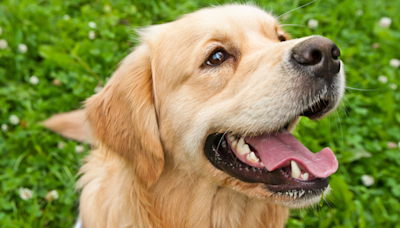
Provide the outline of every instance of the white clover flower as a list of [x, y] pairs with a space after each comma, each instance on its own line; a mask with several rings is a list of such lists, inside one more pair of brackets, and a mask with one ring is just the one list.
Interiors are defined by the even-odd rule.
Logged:
[[390, 27], [392, 20], [390, 18], [386, 17], [382, 17], [379, 22], [380, 26], [380, 27], [385, 28], [386, 28]]
[[37, 76], [34, 75], [30, 77], [29, 82], [33, 85], [37, 85], [39, 82], [39, 80]]
[[374, 183], [374, 178], [370, 175], [362, 175], [361, 180], [364, 186], [369, 187], [373, 185]]
[[104, 88], [102, 86], [98, 85], [94, 88], [94, 92], [97, 93], [98, 93]]
[[60, 140], [57, 144], [57, 148], [59, 149], [63, 149], [65, 146], [65, 142], [61, 141]]
[[24, 54], [25, 53], [27, 52], [28, 48], [26, 44], [22, 44], [22, 43], [18, 45], [18, 48], [20, 52]]
[[391, 142], [391, 141], [387, 143], [388, 147], [392, 149], [396, 148], [397, 146], [398, 145], [394, 142]]
[[361, 9], [360, 9], [356, 11], [356, 15], [358, 16], [362, 16], [364, 13], [365, 12]]
[[0, 49], [4, 49], [8, 48], [8, 44], [6, 40], [2, 39], [0, 39]]
[[378, 77], [378, 80], [382, 83], [384, 84], [388, 82], [388, 78], [385, 76], [382, 75]]
[[390, 86], [391, 89], [396, 90], [397, 88], [397, 84], [391, 83]]
[[308, 27], [311, 29], [316, 29], [318, 26], [318, 21], [315, 19], [310, 19], [308, 22]]
[[95, 31], [91, 30], [91, 32], [90, 30], [88, 35], [89, 39], [93, 40], [93, 38], [94, 40], [96, 36]]
[[8, 130], [9, 129], [7, 124], [3, 124], [2, 123], [1, 128], [3, 132], [7, 132]]
[[0, 26], [0, 35], [2, 35], [2, 28]]
[[400, 65], [400, 60], [398, 59], [391, 59], [389, 63], [389, 65], [395, 68], [398, 68]]
[[19, 194], [21, 198], [21, 199], [26, 200], [31, 199], [33, 194], [33, 191], [27, 188], [19, 188]]
[[20, 121], [19, 117], [15, 115], [10, 115], [9, 119], [10, 123], [14, 125], [18, 125]]
[[82, 145], [79, 145], [75, 146], [75, 152], [78, 153], [82, 153], [84, 151], [84, 147]]
[[46, 194], [45, 199], [46, 201], [50, 202], [54, 200], [57, 200], [59, 197], [59, 195], [57, 191], [55, 190], [51, 190], [53, 191], [50, 191]]
[[92, 21], [91, 20], [88, 24], [89, 27], [93, 29], [97, 28], [96, 27], [96, 23]]
[[70, 20], [70, 16], [67, 14], [66, 13], [63, 17], [63, 20], [67, 20], [65, 21]]

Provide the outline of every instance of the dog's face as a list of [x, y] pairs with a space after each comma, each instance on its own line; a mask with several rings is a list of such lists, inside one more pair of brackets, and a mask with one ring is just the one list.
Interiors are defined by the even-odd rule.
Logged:
[[[335, 44], [326, 38], [312, 37], [290, 40], [274, 17], [255, 7], [236, 5], [203, 10], [186, 16], [179, 20], [168, 25], [151, 47], [154, 59], [152, 63], [155, 97], [162, 142], [166, 151], [180, 164], [191, 164], [189, 168], [191, 172], [197, 172], [212, 178], [217, 174], [215, 180], [246, 194], [271, 199], [275, 202], [295, 207], [303, 206], [318, 200], [321, 194], [328, 186], [327, 176], [336, 170], [338, 164], [332, 152], [322, 150], [319, 157], [312, 157], [311, 151], [299, 152], [304, 149], [274, 149], [270, 147], [291, 146], [302, 146], [286, 129], [292, 129], [296, 124], [301, 114], [315, 119], [325, 116], [337, 106], [343, 94], [344, 86], [344, 78], [343, 67], [338, 59], [339, 51]], [[301, 169], [298, 178], [293, 178], [291, 163], [293, 159]], [[309, 164], [320, 161], [328, 167], [316, 167], [320, 164]], [[285, 136], [289, 142], [279, 143]], [[274, 160], [271, 156], [279, 157]]]
[[[185, 16], [174, 22], [142, 30], [142, 46], [137, 49], [135, 56], [126, 58], [120, 68], [146, 61], [144, 71], [149, 71], [151, 77], [143, 80], [143, 88], [136, 85], [118, 92], [124, 99], [110, 98], [111, 92], [116, 96], [115, 88], [128, 87], [138, 74], [123, 74], [135, 70], [133, 65], [130, 70], [120, 69], [101, 93], [87, 102], [88, 118], [99, 141], [115, 151], [125, 151], [124, 145], [132, 142], [128, 132], [136, 129], [136, 138], [141, 136], [140, 147], [131, 147], [136, 150], [153, 147], [135, 160], [151, 159], [158, 162], [145, 172], [137, 174], [143, 178], [157, 179], [162, 171], [164, 157], [177, 170], [189, 169], [192, 175], [211, 179], [217, 184], [231, 188], [243, 194], [291, 207], [302, 207], [318, 201], [323, 191], [329, 190], [327, 177], [337, 170], [337, 160], [330, 149], [326, 148], [317, 154], [313, 154], [290, 134], [302, 115], [314, 120], [324, 117], [337, 107], [343, 95], [344, 87], [344, 73], [339, 50], [333, 42], [325, 38], [314, 36], [290, 40], [275, 17], [253, 6], [231, 5], [201, 10]], [[114, 119], [136, 118], [144, 123], [133, 123], [134, 126], [114, 133], [111, 120], [104, 120], [104, 126], [100, 124], [99, 118], [96, 107], [107, 106], [107, 115], [112, 116], [112, 105], [133, 106], [131, 113], [116, 112]], [[137, 102], [138, 96], [134, 94], [137, 89], [148, 92], [143, 101]], [[114, 139], [123, 137], [127, 139], [119, 145]], [[130, 159], [129, 152], [120, 152], [125, 158]], [[155, 113], [155, 117], [148, 118], [144, 113]], [[140, 113], [136, 110], [143, 110], [148, 104], [148, 110]], [[116, 125], [131, 123], [121, 120]], [[161, 167], [161, 171], [154, 171], [156, 166]], [[144, 128], [152, 130], [141, 134]], [[109, 101], [100, 102], [106, 96]]]

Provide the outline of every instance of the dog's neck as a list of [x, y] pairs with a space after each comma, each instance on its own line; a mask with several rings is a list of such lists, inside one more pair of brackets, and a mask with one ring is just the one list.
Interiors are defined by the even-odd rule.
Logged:
[[[157, 182], [149, 189], [144, 189], [137, 184], [135, 178], [129, 165], [120, 158], [112, 158], [99, 150], [94, 152], [87, 158], [87, 162], [80, 171], [84, 174], [78, 182], [78, 188], [82, 188], [80, 211], [84, 227], [110, 227], [163, 227], [167, 228], [206, 227], [230, 227], [234, 228], [245, 227], [283, 227], [288, 216], [288, 209], [281, 206], [270, 204], [256, 199], [252, 199], [231, 189], [217, 185], [208, 178], [195, 175], [186, 170], [179, 170], [167, 166]], [[94, 214], [98, 216], [90, 216]]]
[[212, 182], [209, 177], [199, 176], [190, 172], [190, 169], [178, 169], [170, 167], [165, 167], [165, 170], [159, 180], [150, 190], [152, 196], [154, 200], [154, 206], [159, 217], [165, 227], [259, 227], [284, 227], [286, 221], [288, 216], [288, 209], [281, 206], [270, 204], [262, 200], [250, 198], [229, 188], [220, 186]]

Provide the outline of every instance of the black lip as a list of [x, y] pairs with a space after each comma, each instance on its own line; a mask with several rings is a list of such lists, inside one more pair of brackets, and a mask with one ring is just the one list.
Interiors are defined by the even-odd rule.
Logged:
[[331, 101], [327, 99], [321, 99], [313, 105], [308, 108], [301, 113], [300, 116], [304, 116], [309, 118], [310, 119], [315, 119], [320, 117], [324, 114], [331, 109]]
[[292, 178], [284, 168], [278, 169], [270, 172], [266, 169], [256, 168], [248, 165], [237, 159], [227, 142], [223, 134], [212, 134], [207, 137], [204, 149], [205, 154], [209, 161], [217, 168], [234, 177], [246, 182], [253, 183], [263, 183], [267, 189], [273, 192], [287, 192], [293, 190], [304, 190], [308, 194], [310, 193], [319, 194], [328, 187], [329, 180], [326, 178], [318, 178], [308, 181], [304, 181]]

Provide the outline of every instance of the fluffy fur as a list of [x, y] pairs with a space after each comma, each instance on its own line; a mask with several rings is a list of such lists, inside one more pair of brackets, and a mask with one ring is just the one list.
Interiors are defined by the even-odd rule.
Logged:
[[[322, 96], [334, 96], [337, 101], [343, 94], [344, 75], [342, 71], [335, 82], [336, 93], [328, 94], [322, 83], [314, 82], [300, 72], [294, 72], [287, 60], [292, 47], [310, 37], [280, 42], [278, 35], [285, 34], [275, 18], [257, 7], [246, 5], [230, 5], [205, 9], [184, 16], [177, 21], [140, 30], [140, 45], [124, 59], [103, 90], [86, 101], [84, 110], [79, 111], [81, 115], [85, 115], [95, 148], [85, 160], [85, 164], [80, 171], [81, 176], [76, 187], [82, 190], [80, 201], [80, 217], [84, 228], [95, 227], [164, 227], [168, 228], [193, 227], [283, 227], [288, 216], [288, 207], [302, 207], [318, 201], [318, 197], [302, 200], [273, 195], [260, 184], [243, 182], [213, 167], [205, 157], [203, 149], [206, 138], [209, 134], [226, 131], [249, 135], [272, 131], [292, 119], [294, 114]], [[232, 57], [217, 67], [211, 67], [204, 64], [210, 53], [217, 47], [223, 47]], [[57, 123], [46, 125], [60, 133], [64, 130], [53, 127]], [[294, 128], [298, 118], [289, 127]]]

